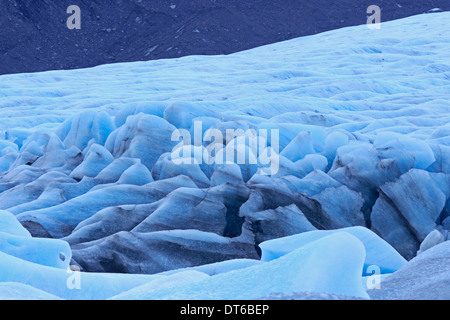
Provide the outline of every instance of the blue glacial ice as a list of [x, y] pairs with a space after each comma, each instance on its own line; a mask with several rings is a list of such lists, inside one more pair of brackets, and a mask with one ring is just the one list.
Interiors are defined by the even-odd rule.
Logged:
[[[448, 12], [439, 12], [383, 23], [380, 30], [370, 30], [364, 25], [340, 29], [221, 56], [193, 56], [165, 60], [111, 64], [85, 69], [0, 76], [0, 298], [49, 299], [156, 299], [160, 298], [219, 299], [252, 299], [274, 296], [332, 296], [362, 298], [415, 298], [426, 289], [428, 298], [448, 298], [450, 280], [444, 268], [433, 257], [448, 258], [448, 234], [450, 230], [450, 84]], [[255, 154], [255, 149], [239, 142], [248, 132], [267, 133], [265, 149], [278, 170], [268, 175], [263, 152]], [[367, 290], [363, 285], [371, 266], [377, 266], [383, 276], [380, 290]], [[223, 156], [230, 149], [233, 156], [245, 154], [257, 163], [209, 163], [213, 156]], [[191, 141], [172, 140], [176, 129], [189, 134]], [[176, 153], [183, 152], [184, 164], [173, 163]], [[228, 140], [227, 131], [242, 132]], [[436, 284], [440, 291], [434, 295], [430, 289]], [[70, 288], [80, 279], [81, 288]], [[60, 94], [49, 97], [48, 91], [56, 91]]]

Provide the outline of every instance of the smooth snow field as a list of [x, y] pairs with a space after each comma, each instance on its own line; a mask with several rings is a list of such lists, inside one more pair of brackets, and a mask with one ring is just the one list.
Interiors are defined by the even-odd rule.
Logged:
[[111, 64], [85, 69], [0, 76], [0, 299], [402, 299], [450, 299], [450, 122], [450, 11], [415, 16], [381, 24], [381, 29], [370, 29], [365, 25], [336, 30], [223, 56], [190, 56], [177, 59]]

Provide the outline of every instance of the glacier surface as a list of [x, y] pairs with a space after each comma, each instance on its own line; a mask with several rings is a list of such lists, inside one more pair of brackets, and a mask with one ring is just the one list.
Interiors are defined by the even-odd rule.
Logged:
[[[450, 225], [450, 35], [447, 30], [448, 11], [383, 23], [381, 29], [371, 31], [365, 25], [341, 29], [222, 56], [192, 56], [175, 59], [105, 65], [86, 69], [0, 76], [0, 297], [26, 299], [255, 299], [269, 297], [417, 298], [425, 289], [427, 298], [447, 298], [450, 291], [448, 272], [435, 258], [447, 260]], [[248, 155], [247, 162], [210, 163], [213, 154], [204, 155], [213, 148], [216, 159], [230, 149], [233, 156]], [[268, 144], [261, 154], [254, 153], [250, 132], [267, 133]], [[267, 154], [278, 167], [274, 175], [267, 175]], [[379, 290], [364, 286], [365, 281], [381, 281]], [[174, 139], [174, 132], [182, 132], [191, 139]], [[183, 163], [175, 164], [175, 154], [182, 154]], [[416, 279], [422, 280], [415, 286], [401, 285]], [[238, 135], [228, 139], [230, 130]], [[425, 267], [430, 262], [436, 269]]]

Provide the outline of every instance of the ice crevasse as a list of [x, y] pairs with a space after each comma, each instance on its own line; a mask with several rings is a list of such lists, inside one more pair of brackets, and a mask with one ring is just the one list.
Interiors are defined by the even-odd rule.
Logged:
[[[0, 294], [2, 298], [53, 299], [57, 298], [68, 299], [256, 299], [276, 293], [314, 292], [368, 299], [368, 295], [362, 281], [365, 266], [369, 264], [379, 265], [384, 272], [394, 272], [407, 262], [383, 240], [364, 227], [355, 227], [333, 231], [313, 231], [261, 243], [263, 255], [262, 260], [237, 259], [206, 265], [150, 275], [95, 273], [77, 272], [69, 269], [70, 247], [64, 241], [56, 239], [33, 239], [9, 212], [2, 211], [0, 216], [1, 238], [0, 280], [1, 286]], [[35, 260], [37, 244], [40, 260]], [[185, 231], [180, 237], [189, 237], [189, 232]]]

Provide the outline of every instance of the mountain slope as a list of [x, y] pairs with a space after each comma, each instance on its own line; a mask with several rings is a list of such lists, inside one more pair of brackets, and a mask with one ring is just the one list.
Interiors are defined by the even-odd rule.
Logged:
[[[364, 24], [367, 18], [366, 9], [373, 1], [315, 1], [313, 6], [307, 1], [279, 0], [275, 1], [231, 0], [158, 1], [132, 1], [108, 0], [94, 1], [80, 0], [75, 3], [68, 0], [59, 1], [5, 0], [0, 3], [0, 74], [88, 67], [106, 63], [147, 60], [201, 54], [227, 54], [267, 44], [348, 26]], [[450, 10], [447, 0], [428, 0], [413, 4], [407, 1], [384, 1], [375, 2], [382, 10], [382, 21], [388, 21], [426, 12], [432, 9]], [[68, 5], [76, 4], [81, 8], [82, 30], [68, 30], [66, 25]]]

